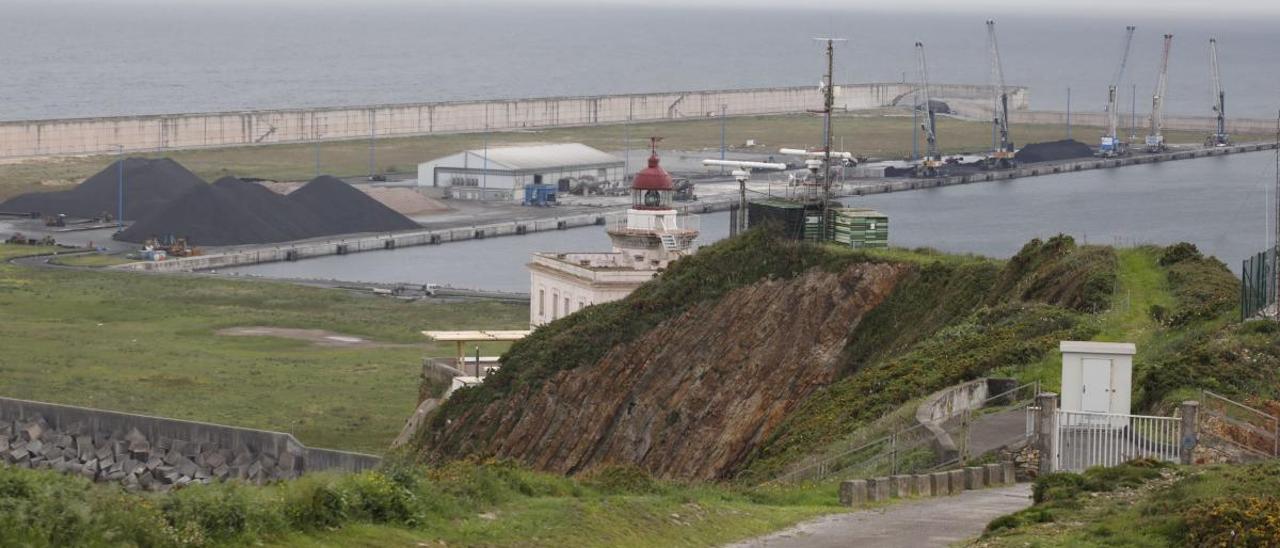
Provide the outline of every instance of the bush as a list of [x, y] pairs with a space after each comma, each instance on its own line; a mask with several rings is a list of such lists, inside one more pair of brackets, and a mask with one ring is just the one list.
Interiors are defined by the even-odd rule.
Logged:
[[1280, 546], [1280, 499], [1275, 496], [1248, 496], [1242, 497], [1220, 498], [1196, 505], [1186, 510], [1181, 516], [1186, 526], [1184, 541], [1186, 546]]
[[1168, 266], [1189, 260], [1203, 260], [1203, 255], [1195, 245], [1187, 242], [1180, 242], [1164, 249], [1160, 256], [1158, 263], [1161, 266]]
[[378, 471], [370, 471], [344, 477], [339, 484], [339, 490], [345, 494], [351, 519], [380, 523], [391, 523], [403, 525], [413, 525], [421, 520], [415, 497], [411, 491], [393, 481]]
[[282, 512], [292, 527], [305, 531], [336, 528], [349, 519], [347, 494], [335, 486], [336, 478], [323, 474], [306, 476], [280, 485]]
[[608, 465], [596, 469], [586, 476], [585, 481], [588, 485], [608, 494], [651, 494], [661, 492], [661, 486], [646, 471], [635, 465]]
[[1068, 472], [1060, 472], [1038, 477], [1033, 486], [1033, 502], [1039, 504], [1054, 501], [1072, 500], [1084, 490], [1085, 481], [1081, 475]]
[[164, 499], [161, 507], [164, 514], [176, 530], [183, 531], [193, 528], [198, 529], [203, 539], [213, 542], [226, 542], [240, 538], [251, 538], [284, 531], [286, 523], [276, 504], [264, 504], [253, 496], [262, 492], [236, 482], [189, 486], [173, 492]]

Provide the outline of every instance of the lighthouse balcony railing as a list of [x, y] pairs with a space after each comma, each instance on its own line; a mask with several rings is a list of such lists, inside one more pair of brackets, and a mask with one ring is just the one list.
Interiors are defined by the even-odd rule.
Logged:
[[672, 213], [661, 215], [645, 215], [632, 219], [626, 214], [622, 214], [611, 217], [608, 221], [607, 226], [610, 231], [624, 232], [629, 231], [652, 231], [658, 234], [668, 233], [673, 234], [683, 234], [700, 232], [701, 216], [677, 213], [672, 209]]

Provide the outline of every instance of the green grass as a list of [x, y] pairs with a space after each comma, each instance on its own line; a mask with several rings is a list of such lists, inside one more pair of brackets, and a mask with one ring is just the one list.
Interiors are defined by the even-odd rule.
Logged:
[[[282, 180], [306, 180], [315, 175], [315, 144], [290, 144], [174, 151], [147, 155], [172, 157], [208, 181], [227, 175], [248, 176]], [[871, 157], [905, 157], [911, 153], [911, 117], [874, 111], [838, 115], [833, 122], [834, 141], [859, 155]], [[0, 201], [19, 193], [65, 189], [115, 161], [111, 155], [43, 159], [0, 165]], [[791, 115], [729, 118], [724, 129], [731, 146], [754, 139], [759, 146], [746, 150], [773, 153], [780, 147], [812, 147], [821, 144], [821, 124], [815, 117]], [[462, 134], [380, 139], [377, 145], [377, 170], [386, 173], [414, 173], [418, 163], [464, 150], [484, 146], [485, 135]], [[685, 121], [633, 124], [629, 130], [631, 147], [643, 149], [647, 136], [662, 136], [664, 148], [690, 150], [719, 148], [721, 124], [718, 120]], [[536, 131], [492, 133], [489, 137], [490, 146], [534, 142], [581, 142], [606, 150], [619, 150], [628, 144], [623, 125], [613, 125]], [[363, 140], [319, 144], [322, 172], [342, 176], [368, 175], [368, 144]], [[985, 150], [990, 147], [990, 123], [959, 120], [945, 117], [939, 120], [939, 142], [944, 153]], [[1065, 127], [1049, 125], [1014, 125], [1010, 130], [1017, 144], [1065, 139]], [[1165, 137], [1172, 143], [1202, 143], [1205, 135], [1194, 132], [1170, 132]], [[1097, 138], [1088, 128], [1076, 128], [1078, 138], [1093, 145]]]
[[660, 483], [631, 471], [575, 479], [533, 472], [505, 463], [460, 462], [436, 469], [390, 465], [382, 470], [350, 475], [316, 474], [259, 488], [235, 483], [193, 486], [163, 494], [127, 494], [114, 485], [92, 485], [82, 478], [50, 472], [0, 467], [0, 538], [21, 546], [104, 545], [175, 546], [179, 545], [368, 546], [406, 545], [495, 546], [709, 546], [762, 534], [820, 515], [844, 511], [836, 502], [834, 484], [787, 490], [739, 490], [721, 486]]
[[53, 264], [69, 266], [94, 267], [103, 267], [129, 263], [135, 261], [121, 256], [92, 252], [89, 253], [82, 253], [60, 256], [51, 260]]
[[1179, 467], [1157, 471], [1145, 465], [1128, 464], [1108, 469], [1092, 469], [1083, 474], [1054, 474], [1037, 481], [1037, 504], [1029, 509], [993, 520], [979, 544], [989, 547], [1094, 547], [1115, 546], [1138, 547], [1196, 546], [1273, 546], [1280, 541], [1280, 507], [1275, 496], [1280, 490], [1280, 462], [1272, 461], [1258, 464]]
[[[422, 356], [452, 356], [452, 347], [425, 342], [419, 331], [426, 329], [519, 328], [527, 324], [525, 306], [490, 302], [440, 303], [400, 301], [280, 283], [221, 280], [102, 271], [35, 269], [0, 263], [0, 395], [28, 399], [291, 432], [307, 445], [377, 452], [384, 450], [416, 405]], [[360, 349], [316, 347], [306, 342], [272, 337], [231, 337], [215, 335], [216, 330], [237, 326], [266, 326], [323, 329], [367, 338], [387, 345]], [[0, 260], [32, 253], [29, 247], [0, 245]], [[501, 352], [495, 345], [484, 352]]]

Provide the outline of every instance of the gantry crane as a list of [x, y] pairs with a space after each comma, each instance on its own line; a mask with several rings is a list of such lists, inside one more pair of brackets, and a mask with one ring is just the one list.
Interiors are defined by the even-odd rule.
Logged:
[[926, 139], [926, 155], [915, 168], [915, 176], [920, 177], [934, 177], [938, 175], [941, 168], [944, 164], [938, 149], [936, 133], [936, 115], [930, 98], [927, 67], [924, 47], [922, 42], [916, 41], [915, 48], [917, 55], [919, 84], [918, 93], [922, 95], [925, 114], [925, 121], [920, 125]]
[[1167, 77], [1168, 61], [1173, 34], [1165, 34], [1164, 37], [1162, 57], [1156, 87], [1153, 95], [1152, 106], [1149, 123], [1150, 130], [1145, 143], [1147, 152], [1160, 152], [1167, 149], [1162, 131], [1163, 121], [1163, 101], [1167, 88]]
[[1113, 157], [1128, 154], [1128, 143], [1120, 140], [1118, 136], [1118, 87], [1122, 81], [1128, 58], [1136, 26], [1127, 26], [1120, 64], [1109, 85], [1108, 103], [1106, 109], [1108, 120], [1107, 132], [1101, 139], [1098, 155], [1102, 157]]
[[1014, 144], [1010, 141], [1008, 119], [1008, 96], [1005, 84], [995, 29], [995, 20], [987, 20], [989, 58], [991, 66], [991, 84], [993, 92], [993, 151], [986, 162], [988, 168], [1008, 168], [1014, 166]]
[[1216, 132], [1206, 139], [1206, 146], [1214, 147], [1223, 146], [1228, 146], [1232, 143], [1226, 131], [1225, 122], [1225, 92], [1222, 86], [1218, 60], [1217, 43], [1215, 38], [1209, 38], [1210, 63], [1213, 109], [1216, 115]]

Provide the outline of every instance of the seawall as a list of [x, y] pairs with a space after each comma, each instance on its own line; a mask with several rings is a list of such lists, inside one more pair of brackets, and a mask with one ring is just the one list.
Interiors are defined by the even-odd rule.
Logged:
[[[199, 148], [243, 146], [456, 133], [542, 129], [624, 123], [702, 119], [720, 116], [722, 104], [727, 116], [770, 115], [800, 113], [821, 108], [821, 96], [816, 86], [790, 87], [476, 101], [463, 101], [325, 108], [39, 120], [0, 122], [0, 158], [28, 158], [65, 155], [115, 153], [118, 147], [127, 153]], [[911, 97], [914, 85], [907, 83], [864, 83], [837, 86], [836, 108], [860, 110], [894, 106]], [[978, 101], [990, 96], [989, 86], [939, 83], [931, 87], [935, 97], [943, 100]], [[1022, 109], [1028, 105], [1026, 88], [1012, 87], [1011, 108]]]

